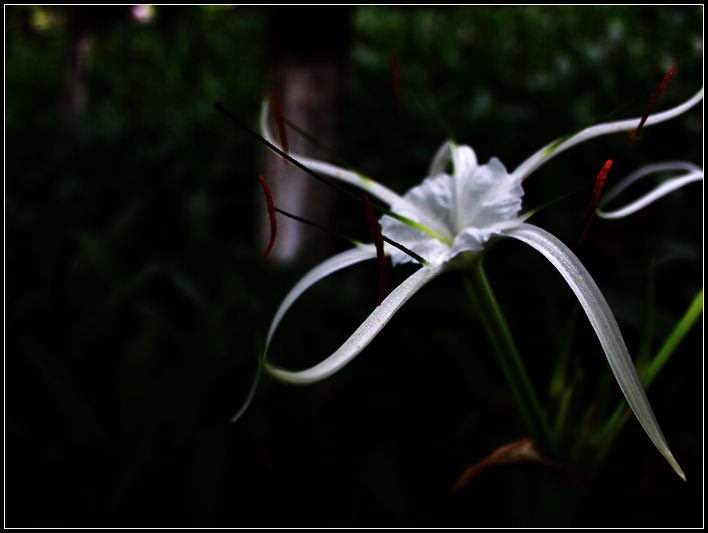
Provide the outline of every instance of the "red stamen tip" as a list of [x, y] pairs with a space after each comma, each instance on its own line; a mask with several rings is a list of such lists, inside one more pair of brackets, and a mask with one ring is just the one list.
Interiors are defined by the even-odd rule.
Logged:
[[[274, 92], [270, 90], [270, 103], [274, 110], [278, 129], [281, 146], [284, 153], [288, 154], [288, 145], [285, 124], [285, 119]], [[287, 159], [283, 158], [286, 163], [288, 163]]]
[[665, 90], [668, 83], [676, 71], [678, 65], [676, 61], [667, 73], [652, 97], [646, 110], [642, 117], [638, 126], [633, 136], [637, 137], [640, 131], [661, 95]]
[[368, 195], [362, 195], [365, 206], [367, 221], [369, 225], [369, 229], [376, 248], [377, 256], [377, 265], [379, 276], [379, 282], [377, 306], [381, 304], [383, 300], [385, 292], [387, 273], [387, 266], [386, 257], [384, 251], [384, 242], [381, 227], [375, 215]]
[[403, 115], [402, 103], [401, 102], [400, 88], [399, 71], [398, 71], [396, 54], [395, 52], [391, 52], [389, 57], [391, 74], [393, 83], [394, 95], [396, 105], [398, 114], [400, 119], [402, 119]]
[[582, 234], [578, 241], [578, 244], [582, 243], [586, 238], [591, 224], [593, 222], [600, 199], [602, 190], [609, 170], [613, 164], [613, 160], [608, 159], [605, 163], [600, 171], [597, 175], [594, 184], [591, 202], [586, 220]]
[[272, 194], [270, 188], [267, 183], [262, 174], [258, 174], [258, 178], [262, 185], [267, 207], [270, 223], [270, 240], [263, 256], [267, 256], [274, 244], [277, 233], [277, 224], [276, 211]]

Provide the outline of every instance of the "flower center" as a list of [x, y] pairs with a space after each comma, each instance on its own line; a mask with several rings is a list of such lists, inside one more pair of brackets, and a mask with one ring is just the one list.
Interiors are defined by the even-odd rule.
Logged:
[[[434, 263], [446, 262], [464, 251], [480, 252], [492, 236], [522, 221], [517, 215], [521, 209], [521, 199], [523, 192], [520, 179], [509, 175], [502, 163], [494, 157], [486, 165], [478, 165], [474, 151], [469, 147], [445, 143], [434, 159], [428, 178], [405, 194], [399, 203], [390, 207], [396, 215], [383, 217], [381, 221], [383, 233]], [[393, 252], [391, 256], [394, 264], [408, 260]]]

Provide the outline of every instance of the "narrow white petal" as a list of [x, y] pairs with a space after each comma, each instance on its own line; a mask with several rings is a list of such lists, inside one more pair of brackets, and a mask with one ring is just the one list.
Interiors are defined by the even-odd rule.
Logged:
[[[290, 153], [288, 155], [313, 171], [336, 179], [355, 186], [390, 205], [404, 201], [398, 194], [377, 182], [352, 171], [337, 166], [329, 163], [314, 159], [298, 154]], [[269, 126], [268, 112], [269, 108], [267, 99], [263, 105], [261, 113], [260, 125], [261, 135], [270, 143], [282, 150], [282, 146], [280, 144], [270, 131]]]
[[605, 219], [618, 219], [635, 213], [662, 197], [690, 183], [703, 180], [703, 171], [699, 172], [692, 172], [686, 175], [673, 178], [663, 183], [648, 193], [620, 209], [607, 212], [600, 210], [596, 211], [598, 216]]
[[319, 265], [310, 271], [301, 279], [296, 284], [286, 296], [276, 312], [271, 324], [267, 335], [265, 351], [267, 351], [275, 331], [280, 322], [287, 311], [293, 304], [307, 289], [320, 280], [337, 271], [353, 265], [368, 259], [376, 258], [376, 251], [374, 245], [361, 245], [363, 246], [348, 250], [332, 257]]
[[649, 175], [660, 172], [682, 171], [691, 172], [702, 172], [702, 167], [686, 161], [670, 161], [668, 162], [656, 163], [644, 166], [638, 169], [621, 180], [603, 193], [601, 205], [605, 205], [636, 181]]
[[[637, 128], [640, 118], [630, 119], [600, 124], [586, 128], [564, 140], [551, 142], [526, 160], [514, 171], [513, 175], [526, 179], [531, 173], [547, 161], [571, 147], [594, 137], [625, 131], [630, 131]], [[682, 104], [663, 112], [650, 115], [644, 124], [645, 127], [671, 119], [685, 112], [703, 99], [703, 87], [694, 96]]]
[[523, 224], [507, 231], [506, 235], [518, 239], [534, 248], [546, 257], [561, 274], [575, 294], [588, 317], [599, 339], [611, 368], [620, 387], [631, 408], [650, 439], [676, 472], [685, 480], [685, 475], [671, 453], [652, 410], [613, 314], [598, 287], [584, 266], [568, 247], [547, 231], [529, 224]]
[[265, 367], [266, 371], [276, 378], [289, 383], [298, 384], [306, 384], [321, 380], [335, 373], [351, 361], [366, 347], [410, 297], [418, 291], [427, 283], [442, 272], [443, 265], [422, 267], [404, 281], [386, 297], [383, 301], [364, 321], [342, 346], [320, 363], [308, 369], [301, 371], [290, 371], [274, 367], [266, 363]]
[[[278, 309], [268, 332], [264, 357], [267, 353], [268, 348], [274, 332], [285, 313], [302, 293], [315, 283], [332, 273], [367, 259], [376, 258], [376, 252], [373, 245], [363, 245], [354, 249], [346, 251], [331, 258], [313, 269], [296, 284], [286, 297]], [[246, 399], [240, 409], [232, 418], [232, 423], [238, 421], [251, 404], [261, 377], [262, 365], [259, 364], [257, 372]]]

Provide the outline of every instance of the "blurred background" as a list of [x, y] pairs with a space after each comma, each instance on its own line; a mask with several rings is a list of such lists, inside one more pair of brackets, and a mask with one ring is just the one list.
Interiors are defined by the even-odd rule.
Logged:
[[[648, 393], [660, 424], [689, 481], [684, 483], [672, 472], [632, 418], [598, 471], [588, 473], [570, 451], [554, 459], [565, 468], [519, 463], [487, 468], [461, 491], [452, 492], [454, 481], [467, 467], [527, 433], [458, 274], [444, 275], [417, 294], [354, 363], [327, 381], [300, 389], [263, 379], [248, 412], [236, 425], [229, 422], [248, 394], [271, 317], [292, 284], [317, 263], [347, 246], [324, 232], [285, 228], [272, 255], [264, 258], [268, 227], [258, 173], [273, 183], [276, 204], [365, 241], [369, 231], [360, 206], [265, 152], [256, 140], [212, 107], [217, 100], [255, 130], [263, 99], [273, 90], [287, 116], [361, 172], [402, 193], [421, 181], [438, 146], [449, 136], [474, 148], [481, 163], [496, 155], [510, 170], [552, 139], [598, 122], [639, 116], [674, 60], [679, 67], [657, 106], [658, 111], [685, 101], [703, 85], [703, 7], [326, 7], [5, 7], [5, 452], [6, 526], [701, 526], [703, 518], [702, 322], [692, 329]], [[656, 351], [703, 284], [703, 185], [693, 184], [624, 221], [595, 221], [586, 243], [578, 247], [594, 178], [606, 159], [614, 159], [607, 186], [645, 163], [681, 159], [702, 165], [703, 125], [701, 104], [675, 120], [643, 130], [638, 140], [626, 133], [590, 141], [557, 157], [525, 183], [527, 209], [564, 196], [532, 219], [573, 247], [607, 297], [632, 353], [640, 342], [649, 286], [654, 289], [652, 346]], [[559, 353], [569, 346], [576, 393], [572, 420], [580, 428], [596, 410], [621, 401], [599, 344], [563, 280], [539, 254], [513, 241], [494, 245], [485, 258], [487, 272], [539, 395], [545, 403]], [[293, 307], [273, 343], [270, 358], [291, 369], [317, 362], [343, 342], [376, 303], [376, 266], [369, 262], [323, 280]], [[317, 150], [291, 132], [291, 149]], [[390, 288], [411, 271], [401, 267], [390, 273]], [[391, 55], [395, 54], [400, 100], [396, 100]]]

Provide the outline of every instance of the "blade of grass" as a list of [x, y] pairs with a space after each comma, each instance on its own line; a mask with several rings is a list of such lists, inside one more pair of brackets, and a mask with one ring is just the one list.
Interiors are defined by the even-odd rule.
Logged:
[[654, 310], [655, 306], [655, 260], [652, 259], [649, 264], [647, 284], [639, 346], [636, 361], [637, 372], [644, 383], [647, 369], [650, 362], [652, 342], [654, 334], [655, 316]]
[[517, 349], [506, 321], [499, 306], [483, 268], [482, 258], [478, 258], [472, 265], [472, 272], [466, 277], [468, 293], [479, 314], [490, 341], [525, 424], [540, 451], [554, 453], [555, 445], [544, 411], [542, 409]]

